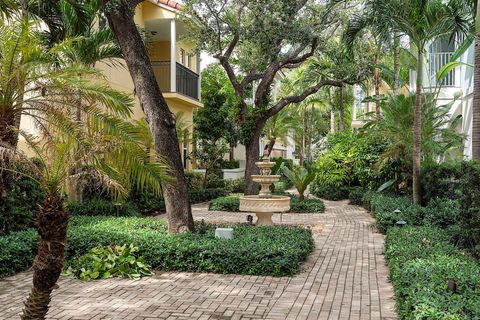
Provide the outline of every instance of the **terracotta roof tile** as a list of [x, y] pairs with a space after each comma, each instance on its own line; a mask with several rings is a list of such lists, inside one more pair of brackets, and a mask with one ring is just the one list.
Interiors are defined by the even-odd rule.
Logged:
[[181, 4], [174, 1], [168, 0], [157, 0], [158, 2], [158, 3], [169, 6], [170, 7], [178, 10], [182, 10], [183, 8], [183, 6]]

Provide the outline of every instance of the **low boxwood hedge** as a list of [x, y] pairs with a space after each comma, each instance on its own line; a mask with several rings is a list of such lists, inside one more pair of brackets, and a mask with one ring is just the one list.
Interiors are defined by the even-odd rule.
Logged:
[[[321, 213], [325, 211], [325, 207], [323, 202], [321, 200], [312, 198], [308, 198], [301, 202], [299, 200], [296, 196], [289, 194], [284, 194], [291, 197], [291, 208], [289, 212], [294, 213]], [[214, 211], [220, 211], [239, 212], [239, 200], [240, 196], [236, 195], [231, 195], [233, 196], [222, 197], [215, 199], [209, 203], [209, 210]]]
[[[435, 227], [423, 227], [389, 228], [385, 244], [385, 253], [390, 271], [390, 278], [393, 284], [397, 300], [397, 310], [401, 319], [456, 319], [460, 320], [480, 319], [480, 266], [474, 258], [464, 256], [463, 252], [451, 244], [446, 231]], [[457, 287], [453, 291], [448, 288], [448, 281], [453, 281]]]
[[[144, 257], [146, 262], [156, 269], [181, 271], [225, 273], [257, 275], [288, 276], [298, 272], [301, 264], [313, 250], [314, 244], [311, 231], [305, 228], [280, 226], [270, 227], [234, 226], [235, 238], [231, 240], [217, 239], [214, 235], [214, 227], [208, 225], [201, 227], [198, 233], [188, 233], [177, 235], [167, 235], [165, 222], [149, 218], [127, 217], [118, 218], [110, 217], [94, 217], [78, 216], [71, 219], [68, 235], [68, 244], [66, 250], [67, 261], [84, 254], [94, 247], [99, 246], [131, 244], [139, 248], [138, 254]], [[37, 235], [32, 229], [0, 238], [0, 277], [28, 268], [31, 264], [37, 249]]]

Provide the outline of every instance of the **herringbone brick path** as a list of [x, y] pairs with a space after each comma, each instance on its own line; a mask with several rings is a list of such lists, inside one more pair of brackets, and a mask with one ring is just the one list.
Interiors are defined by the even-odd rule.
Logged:
[[[55, 290], [48, 318], [61, 320], [74, 319], [225, 319], [337, 319], [341, 320], [358, 319], [396, 319], [392, 289], [387, 280], [387, 271], [383, 255], [383, 236], [373, 231], [369, 225], [374, 221], [364, 209], [341, 202], [325, 201], [327, 209], [325, 214], [286, 214], [273, 216], [276, 223], [314, 225], [316, 249], [305, 264], [301, 273], [290, 278], [167, 272], [159, 272], [154, 276], [137, 281], [122, 279], [113, 279], [86, 283], [70, 278], [62, 277], [59, 283], [60, 288]], [[17, 319], [31, 282], [31, 273], [24, 272], [0, 281], [0, 319]], [[194, 219], [204, 219], [209, 222], [244, 222], [246, 214], [241, 213], [208, 212], [205, 205], [196, 205], [194, 209]]]

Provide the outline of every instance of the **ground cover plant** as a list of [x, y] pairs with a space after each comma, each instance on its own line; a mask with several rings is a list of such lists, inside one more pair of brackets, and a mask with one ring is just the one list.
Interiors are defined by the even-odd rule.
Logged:
[[393, 284], [397, 301], [397, 310], [401, 319], [460, 319], [464, 320], [480, 318], [480, 265], [473, 258], [464, 256], [463, 252], [450, 243], [448, 234], [445, 230], [434, 227], [409, 227], [405, 228], [389, 228], [384, 249], [390, 272], [390, 278]]
[[67, 270], [67, 274], [72, 274], [76, 277], [82, 280], [87, 281], [98, 279], [105, 279], [113, 277], [126, 277], [137, 280], [144, 276], [148, 276], [153, 274], [149, 265], [144, 262], [144, 258], [138, 255], [138, 248], [130, 244], [129, 246], [125, 245], [120, 246], [118, 245], [113, 246], [95, 247], [91, 249], [85, 254], [73, 260]]
[[[138, 248], [137, 254], [144, 257], [144, 262], [154, 269], [170, 271], [213, 272], [217, 273], [283, 276], [292, 275], [299, 271], [301, 264], [313, 250], [314, 244], [311, 231], [305, 228], [276, 226], [272, 227], [257, 227], [242, 225], [233, 226], [236, 239], [228, 240], [215, 238], [213, 225], [198, 227], [197, 233], [188, 233], [176, 235], [168, 235], [164, 221], [135, 217], [94, 217], [78, 216], [72, 217], [68, 234], [68, 244], [66, 250], [66, 261], [71, 262], [89, 252], [92, 248], [116, 245], [132, 245]], [[34, 230], [13, 233], [0, 238], [0, 277], [29, 268], [35, 255], [38, 238]]]

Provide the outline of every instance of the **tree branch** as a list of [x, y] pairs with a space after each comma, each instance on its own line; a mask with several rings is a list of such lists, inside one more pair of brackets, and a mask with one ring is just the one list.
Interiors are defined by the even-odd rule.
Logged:
[[323, 87], [328, 85], [333, 86], [339, 87], [343, 87], [344, 83], [342, 81], [330, 80], [322, 80], [314, 86], [308, 88], [304, 92], [299, 95], [285, 97], [279, 100], [274, 106], [267, 110], [265, 116], [267, 119], [273, 116], [282, 110], [286, 106], [292, 103], [298, 103], [304, 100], [309, 96], [315, 93]]
[[255, 105], [259, 104], [263, 97], [267, 92], [275, 77], [275, 76], [280, 69], [286, 66], [293, 65], [297, 65], [302, 63], [314, 54], [315, 50], [317, 46], [317, 41], [316, 37], [311, 44], [311, 50], [303, 55], [299, 56], [305, 50], [308, 45], [306, 44], [298, 48], [291, 53], [282, 61], [275, 61], [271, 63], [264, 74], [264, 76], [257, 88], [255, 96]]

